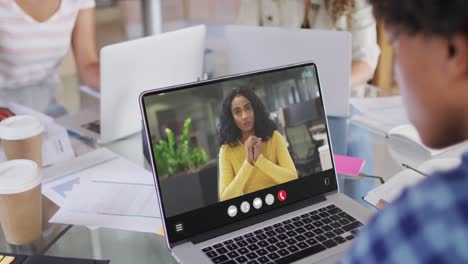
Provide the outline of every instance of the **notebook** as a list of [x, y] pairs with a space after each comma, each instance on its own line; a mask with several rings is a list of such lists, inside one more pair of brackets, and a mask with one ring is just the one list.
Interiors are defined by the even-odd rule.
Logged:
[[354, 98], [349, 101], [358, 113], [353, 114], [351, 118], [351, 122], [356, 125], [367, 128], [376, 133], [384, 136], [387, 142], [389, 151], [394, 159], [401, 163], [408, 162], [415, 164], [419, 164], [434, 157], [436, 155], [446, 151], [452, 147], [450, 147], [438, 150], [429, 148], [423, 144], [415, 127], [410, 124], [405, 111], [401, 96], [386, 96], [388, 97], [366, 98]]
[[[368, 192], [366, 196], [363, 199], [370, 204], [379, 209], [382, 209], [390, 203], [397, 199], [404, 190], [413, 186], [424, 180], [427, 177], [411, 169], [405, 169], [389, 179], [386, 183]], [[415, 168], [419, 171], [425, 174], [430, 175], [437, 171], [442, 171], [454, 168], [460, 165], [461, 161], [459, 158], [448, 158], [446, 159], [433, 159], [426, 162]]]

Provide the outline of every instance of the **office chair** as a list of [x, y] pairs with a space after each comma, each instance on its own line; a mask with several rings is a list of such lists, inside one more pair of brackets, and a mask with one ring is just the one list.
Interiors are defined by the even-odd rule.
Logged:
[[285, 130], [286, 136], [289, 143], [290, 151], [294, 162], [298, 171], [300, 177], [308, 175], [317, 171], [317, 168], [320, 168], [320, 161], [316, 143], [313, 140], [309, 132], [308, 126], [306, 124], [302, 124], [302, 125], [286, 127]]
[[310, 129], [318, 126], [323, 123], [323, 116], [324, 114], [321, 107], [321, 101], [319, 97], [310, 100], [289, 105], [283, 109], [285, 124], [285, 134], [290, 145], [291, 153], [300, 177], [319, 171], [320, 171], [320, 160], [318, 152], [318, 147], [323, 144], [313, 139]]

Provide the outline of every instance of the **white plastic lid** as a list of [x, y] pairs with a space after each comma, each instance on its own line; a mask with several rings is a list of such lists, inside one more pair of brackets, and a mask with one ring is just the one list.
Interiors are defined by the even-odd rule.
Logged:
[[12, 160], [0, 163], [0, 194], [11, 194], [20, 193], [31, 189], [37, 186], [41, 183], [42, 178], [39, 172], [37, 164], [31, 160], [19, 159], [17, 160]]
[[18, 140], [28, 138], [36, 135], [42, 132], [44, 128], [40, 121], [36, 118], [32, 116], [22, 115], [17, 115], [3, 120], [0, 124], [0, 138], [7, 140]]

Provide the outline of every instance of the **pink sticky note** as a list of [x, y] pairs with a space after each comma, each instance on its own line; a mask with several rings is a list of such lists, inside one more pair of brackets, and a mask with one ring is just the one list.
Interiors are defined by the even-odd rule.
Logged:
[[360, 173], [365, 163], [365, 160], [363, 159], [348, 156], [338, 155], [334, 155], [334, 159], [337, 173], [340, 174], [352, 176], [358, 176]]

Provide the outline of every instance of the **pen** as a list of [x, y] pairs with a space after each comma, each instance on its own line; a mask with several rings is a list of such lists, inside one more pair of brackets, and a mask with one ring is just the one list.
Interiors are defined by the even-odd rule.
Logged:
[[414, 171], [426, 177], [430, 176], [429, 175], [420, 171], [419, 170], [408, 165], [404, 163], [402, 163], [402, 166], [406, 168]]

